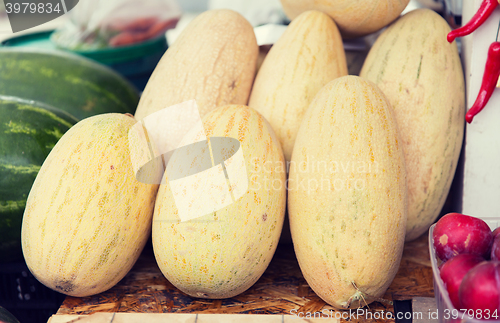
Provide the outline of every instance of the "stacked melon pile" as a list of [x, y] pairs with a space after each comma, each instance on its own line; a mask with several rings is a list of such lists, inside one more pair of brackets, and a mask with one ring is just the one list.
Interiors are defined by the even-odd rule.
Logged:
[[[182, 291], [194, 297], [211, 298], [233, 297], [251, 287], [264, 272], [272, 258], [281, 234], [287, 205], [293, 243], [302, 272], [312, 289], [329, 304], [341, 309], [363, 306], [383, 295], [398, 270], [404, 243], [423, 234], [437, 218], [449, 190], [461, 147], [464, 124], [464, 86], [462, 69], [456, 45], [445, 41], [450, 26], [437, 14], [428, 10], [415, 10], [398, 19], [382, 32], [370, 52], [359, 76], [348, 76], [342, 37], [360, 36], [378, 30], [396, 19], [409, 1], [331, 1], [312, 8], [304, 1], [284, 2], [285, 9], [293, 20], [283, 35], [271, 49], [257, 74], [256, 67], [258, 48], [252, 27], [240, 14], [227, 10], [207, 11], [192, 21], [159, 62], [141, 98], [134, 116], [112, 113], [87, 118], [73, 126], [56, 144], [42, 166], [29, 195], [23, 220], [22, 245], [28, 267], [41, 282], [53, 289], [74, 296], [92, 295], [110, 289], [131, 269], [151, 233], [157, 263], [166, 278]], [[135, 148], [129, 141], [129, 130], [140, 121], [166, 108], [190, 100], [197, 100], [207, 138], [228, 137], [239, 140], [248, 177], [248, 190], [236, 201], [219, 210], [189, 221], [181, 221], [172, 189], [166, 176], [161, 185], [142, 183], [136, 179], [130, 155]], [[204, 183], [192, 182], [192, 190]], [[154, 143], [146, 136], [151, 150]]]

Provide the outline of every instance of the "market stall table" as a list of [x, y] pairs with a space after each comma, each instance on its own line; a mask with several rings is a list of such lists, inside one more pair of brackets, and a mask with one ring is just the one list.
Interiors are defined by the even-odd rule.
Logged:
[[[291, 245], [279, 245], [274, 257], [267, 270], [254, 286], [245, 292], [231, 299], [217, 300], [199, 299], [188, 296], [177, 289], [164, 278], [156, 263], [150, 243], [144, 250], [136, 264], [126, 277], [118, 284], [108, 291], [94, 296], [81, 298], [67, 297], [58, 311], [49, 322], [54, 323], [69, 322], [81, 315], [85, 316], [95, 313], [102, 313], [103, 322], [128, 322], [124, 313], [189, 313], [194, 315], [177, 315], [180, 322], [202, 322], [196, 319], [204, 314], [226, 314], [227, 322], [241, 322], [241, 316], [236, 320], [231, 314], [260, 315], [252, 317], [251, 321], [268, 322], [285, 322], [291, 319], [299, 323], [297, 315], [307, 315], [307, 313], [322, 312], [321, 321], [335, 316], [335, 310], [319, 298], [308, 285], [302, 275]], [[418, 239], [405, 245], [404, 253], [398, 273], [384, 297], [388, 300], [427, 300], [432, 308], [432, 298], [434, 297], [432, 272], [428, 249], [428, 237], [426, 233]], [[380, 302], [372, 302], [366, 311], [370, 311], [373, 317], [365, 317], [367, 312], [356, 318], [349, 318], [349, 322], [394, 322], [394, 306]], [[144, 322], [139, 316], [130, 314], [131, 322]], [[117, 313], [116, 318], [121, 318], [115, 320], [112, 313]], [[213, 322], [225, 322], [219, 318]]]

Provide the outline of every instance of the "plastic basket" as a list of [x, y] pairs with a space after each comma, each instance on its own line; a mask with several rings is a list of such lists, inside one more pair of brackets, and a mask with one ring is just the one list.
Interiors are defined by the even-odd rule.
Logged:
[[51, 315], [55, 314], [64, 300], [65, 296], [42, 285], [30, 272], [24, 262], [0, 264], [0, 304], [15, 316], [22, 323], [45, 323]]
[[[498, 313], [499, 320], [481, 320], [473, 318], [455, 308], [452, 304], [448, 293], [440, 276], [439, 267], [440, 261], [436, 255], [432, 237], [434, 228], [436, 224], [434, 224], [430, 227], [429, 234], [429, 249], [434, 281], [434, 292], [437, 305], [439, 321], [441, 323], [455, 322], [470, 323], [483, 323], [487, 322], [492, 323], [500, 323], [500, 312]], [[500, 226], [500, 217], [490, 217], [492, 218], [483, 219], [489, 226], [492, 230]]]

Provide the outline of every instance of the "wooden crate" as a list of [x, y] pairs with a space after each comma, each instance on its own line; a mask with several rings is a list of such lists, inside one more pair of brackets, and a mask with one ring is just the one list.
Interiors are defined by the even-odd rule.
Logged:
[[[274, 257], [267, 270], [254, 286], [245, 292], [231, 299], [219, 300], [210, 300], [193, 298], [181, 292], [166, 280], [156, 264], [151, 245], [148, 245], [131, 271], [121, 282], [108, 291], [94, 296], [81, 298], [67, 297], [55, 316], [51, 317], [51, 323], [67, 322], [80, 316], [96, 313], [106, 313], [110, 318], [115, 313], [120, 313], [113, 319], [102, 322], [116, 322], [128, 317], [135, 323], [134, 316], [126, 316], [121, 313], [156, 313], [195, 314], [190, 316], [176, 316], [183, 322], [191, 322], [191, 318], [196, 318], [193, 322], [201, 322], [206, 320], [197, 319], [207, 314], [226, 314], [223, 321], [219, 318], [213, 322], [246, 322], [239, 314], [245, 314], [253, 322], [257, 316], [261, 322], [285, 322], [292, 318], [294, 322], [299, 322], [297, 315], [305, 315], [319, 312], [334, 316], [335, 310], [316, 295], [308, 285], [302, 275], [294, 253], [292, 245], [279, 245]], [[400, 268], [397, 275], [384, 297], [389, 300], [410, 300], [421, 297], [434, 298], [432, 271], [428, 250], [427, 233], [417, 240], [406, 244]], [[394, 313], [394, 309], [391, 305], [374, 302], [366, 310], [373, 313], [382, 311]], [[352, 322], [392, 322], [396, 320], [359, 317], [348, 321]], [[143, 316], [139, 316], [138, 322], [143, 322]], [[327, 322], [325, 315], [320, 322]], [[215, 315], [209, 317], [215, 320]]]

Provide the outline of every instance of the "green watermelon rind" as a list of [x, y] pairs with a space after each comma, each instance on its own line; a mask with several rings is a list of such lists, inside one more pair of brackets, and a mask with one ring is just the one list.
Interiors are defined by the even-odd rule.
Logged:
[[78, 121], [75, 117], [46, 104], [14, 97], [0, 96], [0, 263], [10, 262], [22, 259], [21, 242], [21, 230], [22, 218], [28, 194], [42, 164], [49, 152], [66, 131]]
[[139, 100], [139, 92], [129, 81], [108, 67], [84, 57], [61, 50], [44, 50], [28, 48], [0, 48], [0, 95], [12, 96], [44, 103], [69, 113], [80, 120], [93, 115], [105, 113], [129, 113], [134, 114]]
[[0, 94], [0, 101], [7, 101], [16, 103], [20, 104], [31, 105], [40, 109], [45, 110], [54, 114], [62, 120], [67, 124], [71, 126], [75, 124], [80, 121], [79, 119], [67, 112], [56, 108], [44, 103], [12, 96], [9, 96]]
[[0, 306], [0, 323], [20, 323], [14, 315], [12, 314], [7, 310], [4, 307]]

